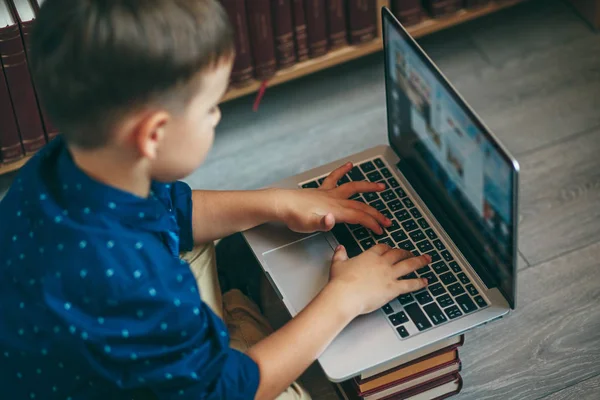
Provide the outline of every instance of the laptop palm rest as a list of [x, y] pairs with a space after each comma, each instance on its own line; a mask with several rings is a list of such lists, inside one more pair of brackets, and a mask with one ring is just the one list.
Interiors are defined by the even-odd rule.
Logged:
[[300, 312], [321, 290], [328, 283], [330, 266], [334, 250], [323, 234], [317, 234], [270, 251], [263, 254], [265, 263], [272, 279], [290, 309], [290, 313], [294, 316]]

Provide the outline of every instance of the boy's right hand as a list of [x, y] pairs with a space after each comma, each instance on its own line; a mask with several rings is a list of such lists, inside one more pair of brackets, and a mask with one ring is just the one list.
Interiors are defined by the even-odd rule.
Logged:
[[432, 258], [428, 255], [423, 255], [416, 257], [410, 252], [400, 249], [391, 248], [384, 244], [379, 244], [353, 258], [349, 259], [344, 246], [338, 246], [333, 257], [330, 273], [330, 281], [328, 286], [336, 291], [340, 306], [353, 317], [375, 311], [399, 295], [418, 290], [427, 286], [427, 280], [422, 278], [416, 279], [398, 279], [430, 263]]

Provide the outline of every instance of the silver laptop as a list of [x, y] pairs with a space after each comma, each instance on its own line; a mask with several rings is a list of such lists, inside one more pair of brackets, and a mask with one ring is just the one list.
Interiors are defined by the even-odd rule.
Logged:
[[355, 166], [339, 183], [360, 180], [386, 183], [387, 190], [377, 193], [365, 193], [353, 196], [354, 200], [371, 204], [394, 222], [383, 235], [377, 235], [362, 226], [339, 224], [330, 233], [297, 234], [278, 224], [266, 224], [245, 232], [244, 236], [267, 276], [292, 316], [298, 314], [327, 283], [332, 254], [339, 243], [345, 245], [350, 256], [354, 256], [381, 242], [419, 254], [427, 253], [432, 256], [431, 264], [410, 275], [427, 278], [430, 284], [423, 290], [400, 296], [373, 313], [359, 317], [349, 324], [317, 360], [330, 380], [339, 382], [360, 374], [368, 375], [399, 358], [501, 317], [515, 308], [517, 251], [518, 165], [387, 8], [382, 9], [384, 36], [385, 71], [389, 146], [379, 146], [278, 182], [272, 187], [291, 188], [316, 188], [329, 173], [350, 160]]

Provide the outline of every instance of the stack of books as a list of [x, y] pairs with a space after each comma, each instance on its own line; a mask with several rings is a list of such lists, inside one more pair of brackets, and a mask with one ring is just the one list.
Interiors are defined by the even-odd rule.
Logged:
[[444, 399], [459, 393], [462, 388], [462, 379], [459, 373], [461, 369], [461, 362], [457, 349], [464, 344], [464, 334], [434, 344], [362, 374], [354, 378], [335, 385], [340, 397], [346, 400], [392, 400], [408, 399], [415, 400], [437, 400]]

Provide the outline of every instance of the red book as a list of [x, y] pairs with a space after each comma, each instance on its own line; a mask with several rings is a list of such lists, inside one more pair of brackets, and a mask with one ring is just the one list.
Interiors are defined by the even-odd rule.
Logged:
[[265, 80], [271, 77], [275, 74], [277, 67], [271, 13], [270, 6], [271, 8], [270, 0], [247, 0], [246, 5], [250, 42], [254, 61], [255, 77], [259, 80]]
[[423, 11], [420, 0], [392, 0], [392, 10], [397, 19], [405, 26], [413, 25], [419, 23], [421, 20], [423, 15]]
[[465, 0], [465, 7], [468, 8], [474, 8], [481, 7], [486, 5], [491, 1], [489, 0]]
[[317, 57], [326, 54], [328, 50], [327, 20], [325, 0], [305, 0], [305, 11], [307, 26], [308, 44], [310, 57]]
[[32, 153], [45, 145], [46, 141], [36, 97], [29, 70], [19, 26], [6, 0], [0, 0], [0, 57], [3, 65], [7, 83], [23, 145], [26, 154]]
[[296, 63], [296, 55], [294, 43], [294, 26], [292, 16], [292, 5], [291, 0], [272, 0], [272, 12], [274, 24], [274, 30], [277, 60], [280, 68], [287, 68]]
[[23, 150], [21, 145], [19, 133], [15, 118], [14, 112], [5, 78], [4, 70], [0, 62], [0, 149], [0, 162], [6, 163], [18, 160], [23, 157]]
[[429, 11], [433, 17], [438, 17], [454, 13], [460, 10], [462, 6], [462, 0], [425, 0], [425, 3]]
[[327, 0], [328, 22], [328, 33], [330, 49], [341, 47], [347, 44], [347, 36], [346, 21], [345, 8], [346, 10], [345, 0]]
[[233, 85], [242, 86], [253, 81], [254, 68], [252, 62], [252, 57], [249, 40], [245, 0], [221, 0], [224, 7], [229, 17], [232, 26], [234, 30], [236, 55], [231, 75], [231, 82]]
[[376, 28], [377, 30], [376, 18], [375, 1], [371, 0], [348, 0], [348, 4], [347, 8], [348, 12], [348, 26], [350, 42], [353, 44], [357, 44], [373, 40], [376, 36]]
[[[19, 24], [27, 55], [29, 58], [30, 50], [30, 34], [32, 30], [39, 7], [36, 0], [9, 0], [12, 4], [15, 15]], [[36, 97], [38, 101], [38, 106], [41, 112], [42, 121], [43, 123], [48, 141], [52, 139], [58, 135], [58, 131], [51, 122], [40, 102], [36, 92]]]
[[309, 59], [309, 54], [307, 30], [305, 11], [304, 4], [304, 0], [293, 0], [293, 8], [292, 12], [294, 28], [294, 35], [298, 62], [304, 61]]

